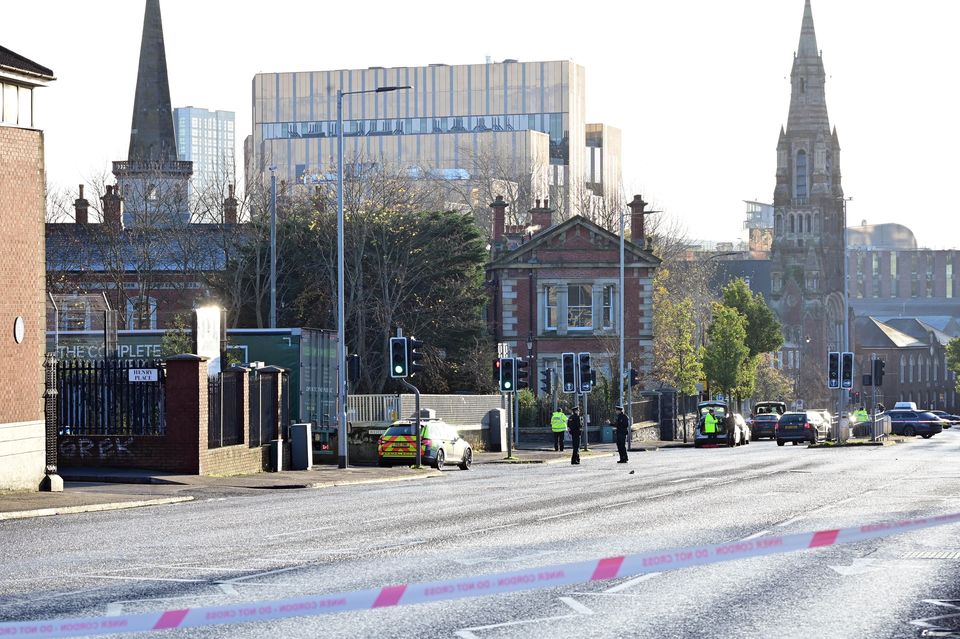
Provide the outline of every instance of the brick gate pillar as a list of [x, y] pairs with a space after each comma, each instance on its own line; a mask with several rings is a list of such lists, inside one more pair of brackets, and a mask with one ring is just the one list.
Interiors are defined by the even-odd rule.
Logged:
[[166, 360], [167, 371], [165, 389], [166, 437], [169, 445], [168, 454], [176, 458], [170, 460], [169, 467], [175, 471], [190, 474], [200, 474], [201, 450], [207, 450], [208, 408], [208, 358], [192, 354], [182, 354], [171, 357]]

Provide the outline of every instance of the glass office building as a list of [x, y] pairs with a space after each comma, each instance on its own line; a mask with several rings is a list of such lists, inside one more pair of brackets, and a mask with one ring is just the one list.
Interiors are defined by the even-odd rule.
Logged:
[[235, 184], [235, 114], [231, 111], [215, 111], [189, 106], [174, 109], [174, 119], [178, 158], [183, 161], [193, 161], [193, 174], [191, 190], [192, 199], [201, 194], [208, 193], [222, 200], [227, 190], [227, 184]]
[[[585, 70], [571, 61], [525, 62], [508, 61], [469, 65], [432, 64], [424, 67], [373, 67], [369, 69], [257, 74], [253, 80], [253, 133], [245, 145], [247, 178], [251, 182], [263, 178], [268, 166], [276, 164], [278, 180], [306, 184], [327, 179], [336, 172], [336, 91], [364, 91], [386, 86], [412, 86], [410, 90], [345, 96], [343, 102], [345, 164], [367, 162], [416, 170], [450, 179], [468, 179], [489, 162], [481, 160], [496, 155], [499, 167], [521, 179], [533, 179], [535, 197], [550, 197], [555, 203], [568, 202], [568, 213], [579, 213], [573, 192], [586, 184]], [[619, 167], [619, 157], [609, 165]]]

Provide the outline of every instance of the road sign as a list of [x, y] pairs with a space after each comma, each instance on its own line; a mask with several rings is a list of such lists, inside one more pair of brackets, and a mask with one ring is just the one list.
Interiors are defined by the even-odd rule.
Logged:
[[154, 382], [158, 381], [158, 371], [154, 367], [149, 369], [128, 369], [128, 382]]

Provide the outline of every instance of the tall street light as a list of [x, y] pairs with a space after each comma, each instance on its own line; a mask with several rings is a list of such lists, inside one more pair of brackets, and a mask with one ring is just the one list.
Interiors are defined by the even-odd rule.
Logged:
[[344, 263], [344, 217], [343, 194], [343, 129], [342, 106], [344, 96], [365, 93], [383, 93], [412, 88], [411, 86], [385, 86], [370, 90], [348, 91], [337, 90], [336, 98], [337, 120], [337, 154], [338, 158], [337, 189], [337, 343], [337, 415], [338, 437], [338, 467], [342, 469], [347, 467], [348, 456], [346, 406], [345, 306]]
[[276, 177], [275, 173], [277, 166], [272, 164], [269, 168], [271, 175], [271, 196], [270, 209], [271, 213], [270, 230], [270, 307], [269, 326], [271, 329], [276, 328], [276, 222], [277, 218], [276, 195]]

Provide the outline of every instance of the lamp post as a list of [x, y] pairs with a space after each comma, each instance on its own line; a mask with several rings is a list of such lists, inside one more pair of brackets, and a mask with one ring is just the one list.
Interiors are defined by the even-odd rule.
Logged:
[[276, 222], [277, 218], [276, 195], [276, 177], [275, 173], [277, 166], [272, 164], [269, 168], [271, 175], [271, 201], [270, 208], [271, 212], [270, 235], [270, 305], [269, 328], [276, 328]]
[[344, 259], [344, 218], [343, 195], [343, 129], [342, 106], [344, 96], [365, 93], [383, 93], [412, 88], [411, 86], [386, 86], [368, 90], [350, 91], [337, 90], [336, 98], [337, 120], [337, 258], [337, 414], [338, 440], [338, 467], [342, 469], [347, 467], [348, 455], [347, 437], [346, 404], [345, 312]]
[[624, 363], [625, 338], [624, 315], [624, 304], [625, 296], [624, 292], [625, 278], [625, 207], [621, 207], [620, 224], [619, 253], [619, 285], [618, 308], [619, 350], [619, 405], [624, 407], [624, 386], [625, 382], [624, 378], [626, 373]]

